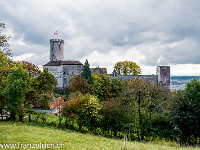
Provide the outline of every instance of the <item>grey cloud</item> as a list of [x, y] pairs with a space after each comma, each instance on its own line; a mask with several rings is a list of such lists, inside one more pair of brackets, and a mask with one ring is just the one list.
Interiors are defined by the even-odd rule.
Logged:
[[[128, 46], [129, 48], [137, 47], [139, 50], [146, 58], [139, 63], [146, 65], [177, 64], [195, 63], [199, 63], [200, 52], [199, 51], [200, 47], [199, 43], [200, 37], [200, 17], [199, 2], [196, 0], [191, 1], [187, 0], [166, 1], [154, 0], [149, 1], [145, 0], [138, 1], [136, 0], [115, 0], [108, 1], [104, 0], [100, 1], [96, 0], [74, 1], [67, 1], [61, 0], [58, 2], [51, 0], [46, 0], [42, 1], [36, 0], [32, 0], [28, 1], [24, 0], [15, 1], [9, 0], [2, 0], [0, 3], [0, 11], [2, 21], [8, 22], [13, 30], [15, 36], [15, 40], [23, 37], [24, 42], [29, 45], [36, 45], [37, 49], [30, 48], [28, 51], [25, 47], [16, 48], [18, 46], [13, 46], [15, 54], [19, 55], [27, 51], [32, 52], [38, 55], [48, 56], [49, 52], [49, 38], [56, 38], [52, 35], [57, 29], [59, 32], [59, 38], [65, 39], [64, 51], [65, 49], [65, 59], [80, 59], [87, 56], [93, 51], [97, 51], [101, 53], [108, 53], [108, 51], [117, 47], [123, 52]], [[44, 64], [46, 60], [39, 60], [40, 58], [31, 60], [38, 64]]]

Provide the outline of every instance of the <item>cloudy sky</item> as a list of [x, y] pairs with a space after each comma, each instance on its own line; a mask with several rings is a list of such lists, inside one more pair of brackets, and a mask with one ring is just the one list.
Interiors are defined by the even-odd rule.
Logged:
[[[25, 60], [34, 63], [40, 67], [49, 61], [49, 39], [58, 38], [64, 40], [64, 56], [65, 60], [78, 60], [84, 64], [86, 57], [92, 67], [100, 66], [101, 67], [107, 67], [110, 74], [112, 72], [114, 64], [119, 61], [129, 60], [135, 62], [142, 67], [143, 74], [156, 74], [156, 66], [161, 65], [171, 65], [171, 75], [200, 75], [200, 4], [198, 0], [106, 0], [40, 0], [0, 0], [0, 21], [6, 23], [6, 28], [2, 33], [13, 37], [9, 42], [13, 55], [13, 60]], [[53, 34], [58, 29], [58, 37]]]

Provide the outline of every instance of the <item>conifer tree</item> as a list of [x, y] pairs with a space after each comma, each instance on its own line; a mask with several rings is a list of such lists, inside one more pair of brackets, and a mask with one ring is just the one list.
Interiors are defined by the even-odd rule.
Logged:
[[89, 84], [93, 84], [93, 81], [90, 68], [88, 67], [90, 66], [87, 59], [86, 58], [85, 64], [83, 66], [83, 73], [82, 71], [81, 76], [84, 80], [85, 78]]

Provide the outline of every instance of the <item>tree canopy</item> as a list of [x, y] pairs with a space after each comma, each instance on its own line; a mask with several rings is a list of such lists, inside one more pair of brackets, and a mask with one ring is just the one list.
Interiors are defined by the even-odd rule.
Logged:
[[114, 67], [118, 75], [136, 75], [141, 74], [141, 71], [140, 66], [138, 66], [135, 62], [129, 61], [119, 61], [121, 62], [117, 62]]
[[21, 115], [24, 110], [24, 106], [25, 96], [26, 93], [30, 87], [30, 79], [27, 71], [23, 69], [21, 68], [23, 67], [18, 67], [18, 69], [14, 71], [8, 76], [7, 81], [7, 86], [4, 92], [5, 98], [6, 96], [6, 100], [5, 102], [7, 106], [9, 112], [10, 110], [11, 114], [11, 119], [15, 120], [15, 116], [18, 112]]

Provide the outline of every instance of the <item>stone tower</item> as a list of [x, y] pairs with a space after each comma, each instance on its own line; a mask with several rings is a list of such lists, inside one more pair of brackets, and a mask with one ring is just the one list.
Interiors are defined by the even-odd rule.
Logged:
[[83, 69], [83, 65], [81, 62], [77, 61], [66, 61], [64, 60], [63, 51], [64, 40], [58, 39], [50, 39], [50, 60], [47, 64], [43, 65], [44, 68], [48, 68], [49, 72], [51, 72], [53, 76], [54, 75], [56, 79], [58, 84], [57, 87], [61, 88], [62, 87], [69, 87], [69, 82], [70, 78], [71, 78], [75, 75], [80, 75]]
[[170, 66], [158, 66], [157, 68], [157, 72], [156, 73], [158, 76], [158, 84], [164, 86], [168, 87], [169, 89], [170, 87]]
[[50, 61], [63, 61], [64, 58], [63, 53], [64, 40], [60, 39], [62, 40], [58, 39], [50, 39]]

